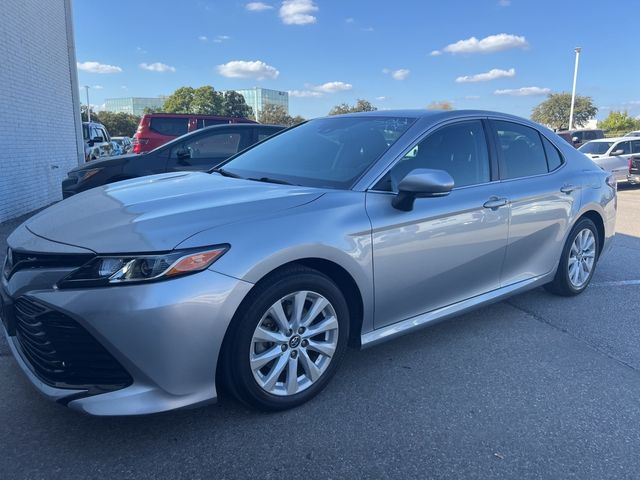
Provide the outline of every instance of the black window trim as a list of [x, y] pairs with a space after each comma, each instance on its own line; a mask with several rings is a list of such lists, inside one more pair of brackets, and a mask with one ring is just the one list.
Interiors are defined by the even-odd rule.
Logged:
[[555, 142], [544, 134], [534, 126], [514, 120], [497, 117], [489, 117], [488, 119], [496, 147], [499, 164], [503, 164], [504, 160], [502, 156], [502, 152], [497, 149], [498, 141], [498, 136], [494, 121], [501, 121], [511, 123], [532, 129], [537, 132], [540, 137], [544, 137], [546, 139], [554, 146], [559, 153], [561, 158], [561, 165], [557, 168], [549, 172], [549, 165], [542, 138], [540, 140], [542, 144], [545, 155], [545, 161], [547, 165], [547, 172], [538, 174], [521, 177], [511, 178], [502, 178], [502, 174], [500, 177], [499, 182], [507, 182], [516, 181], [524, 179], [535, 178], [553, 174], [563, 169], [566, 164], [566, 160], [561, 150]]
[[490, 172], [490, 180], [487, 182], [461, 186], [454, 186], [453, 191], [481, 186], [499, 182], [498, 171], [498, 160], [495, 156], [496, 150], [496, 146], [492, 141], [488, 128], [487, 117], [465, 117], [463, 118], [450, 119], [432, 126], [425, 131], [415, 140], [411, 142], [409, 147], [403, 150], [385, 169], [380, 175], [371, 182], [371, 186], [365, 189], [366, 192], [396, 195], [398, 192], [384, 190], [380, 190], [375, 188], [378, 184], [396, 164], [410, 152], [416, 146], [432, 134], [443, 128], [459, 123], [463, 123], [473, 121], [480, 121], [485, 135], [485, 140], [489, 162]]

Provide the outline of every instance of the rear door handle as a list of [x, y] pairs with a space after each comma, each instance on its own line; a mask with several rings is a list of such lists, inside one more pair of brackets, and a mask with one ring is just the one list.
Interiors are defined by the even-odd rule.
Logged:
[[483, 205], [484, 208], [489, 208], [494, 210], [500, 207], [504, 206], [508, 204], [508, 200], [507, 198], [499, 197], [491, 197], [490, 199], [486, 201]]
[[560, 188], [560, 190], [562, 193], [569, 194], [573, 192], [577, 187], [575, 185], [567, 184]]

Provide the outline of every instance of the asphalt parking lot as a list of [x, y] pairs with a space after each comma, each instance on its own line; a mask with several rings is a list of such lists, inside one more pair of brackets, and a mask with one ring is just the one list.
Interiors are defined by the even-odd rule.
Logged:
[[617, 235], [612, 251], [601, 261], [591, 286], [582, 296], [570, 299], [555, 297], [539, 289], [363, 352], [350, 351], [340, 371], [323, 394], [298, 409], [276, 414], [250, 412], [227, 398], [209, 407], [138, 418], [89, 418], [41, 398], [27, 381], [11, 357], [4, 339], [0, 342], [0, 478], [18, 478], [297, 478], [638, 478], [640, 458], [640, 188], [620, 188]]

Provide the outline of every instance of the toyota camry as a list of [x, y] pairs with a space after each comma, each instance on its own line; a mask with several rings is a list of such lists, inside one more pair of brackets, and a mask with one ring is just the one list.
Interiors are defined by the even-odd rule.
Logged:
[[83, 192], [42, 211], [17, 228], [10, 237], [0, 288], [4, 330], [17, 363], [40, 393], [71, 408], [95, 415], [144, 414], [215, 402], [221, 386], [247, 405], [264, 410], [280, 410], [297, 406], [318, 394], [335, 374], [347, 346], [369, 347], [469, 310], [539, 286], [568, 298], [587, 289], [598, 261], [613, 239], [616, 209], [616, 180], [548, 129], [518, 117], [485, 111], [381, 111], [316, 119], [284, 131], [240, 153], [208, 173], [175, 172], [119, 182]]

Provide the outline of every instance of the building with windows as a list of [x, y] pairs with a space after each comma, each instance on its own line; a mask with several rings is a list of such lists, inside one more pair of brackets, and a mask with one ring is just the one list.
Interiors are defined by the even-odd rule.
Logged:
[[109, 98], [105, 100], [105, 111], [116, 113], [127, 113], [142, 117], [146, 108], [157, 109], [162, 107], [166, 99], [163, 95], [159, 97], [137, 97], [115, 98]]
[[1, 0], [2, 14], [0, 18], [0, 142], [2, 154], [0, 158], [0, 222], [22, 215], [61, 199], [61, 183], [69, 170], [84, 162], [79, 94], [71, 11], [71, 0], [46, 1], [36, 0]]
[[280, 105], [289, 113], [289, 99], [288, 92], [262, 88], [256, 87], [248, 89], [239, 89], [235, 91], [243, 95], [247, 104], [253, 109], [253, 112], [256, 117], [263, 109], [265, 105], [269, 104]]

